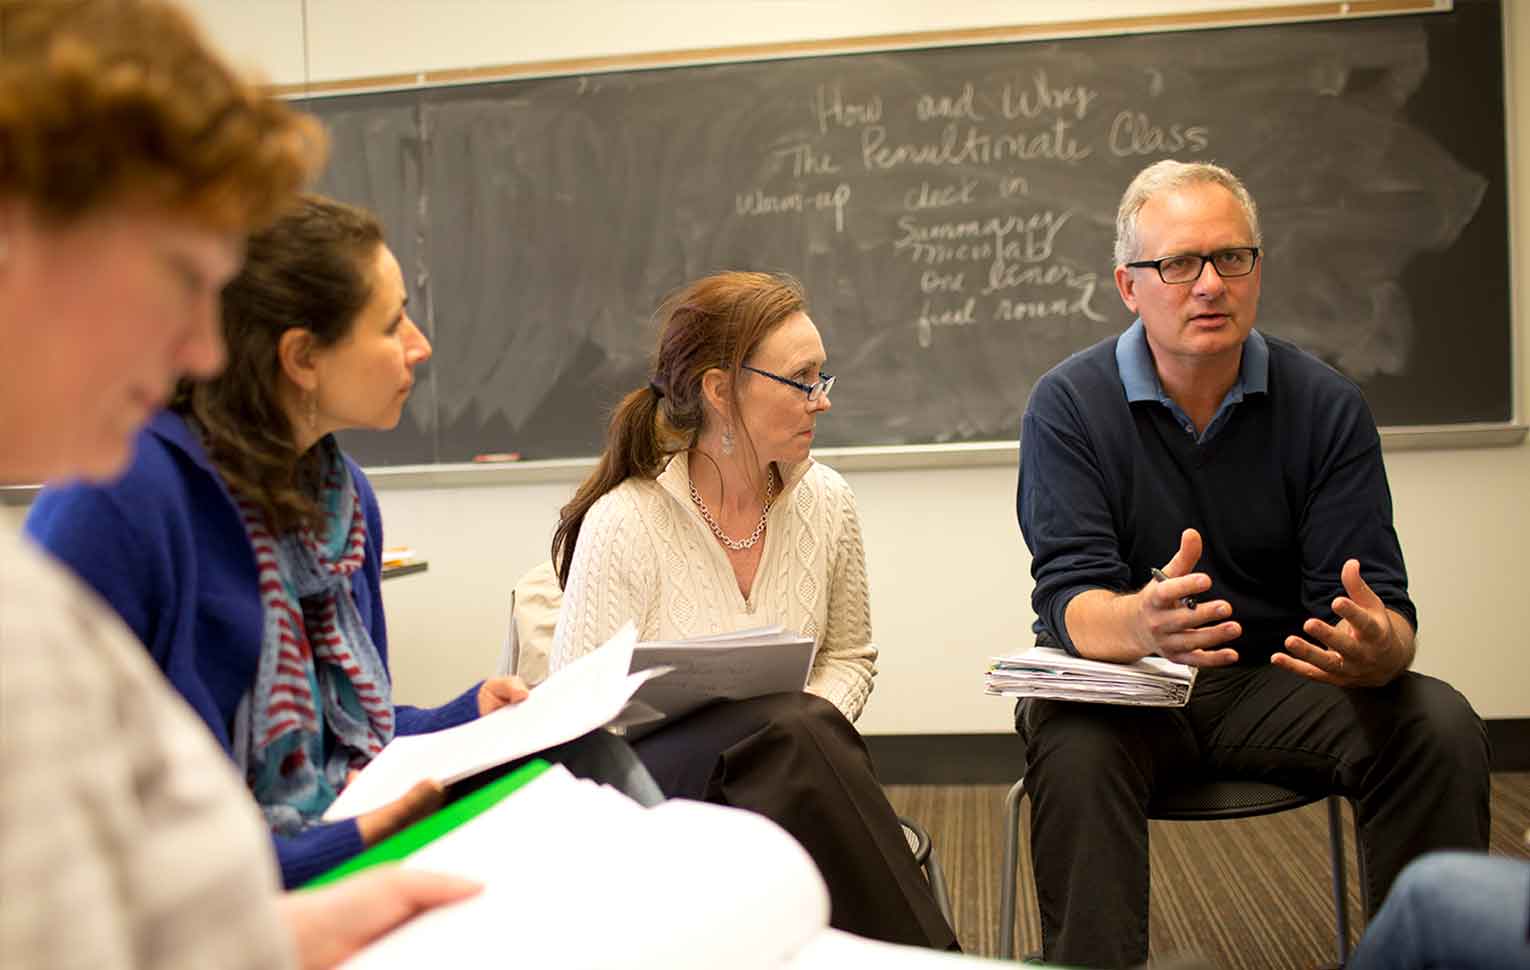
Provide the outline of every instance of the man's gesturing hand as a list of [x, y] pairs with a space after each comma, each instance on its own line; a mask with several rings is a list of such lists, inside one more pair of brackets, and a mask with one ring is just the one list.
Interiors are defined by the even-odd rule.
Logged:
[[1219, 646], [1241, 635], [1241, 625], [1230, 620], [1231, 606], [1226, 600], [1215, 600], [1188, 607], [1183, 603], [1187, 597], [1195, 597], [1211, 589], [1211, 579], [1207, 574], [1193, 571], [1202, 553], [1202, 540], [1196, 529], [1185, 529], [1182, 534], [1179, 549], [1162, 571], [1168, 579], [1152, 582], [1128, 599], [1134, 612], [1130, 626], [1143, 656], [1160, 655], [1175, 662], [1195, 666], [1221, 666], [1237, 662], [1237, 650]]
[[1407, 623], [1395, 618], [1362, 577], [1359, 561], [1351, 558], [1342, 566], [1341, 579], [1346, 595], [1333, 599], [1332, 609], [1339, 618], [1338, 624], [1330, 624], [1316, 618], [1309, 618], [1302, 627], [1310, 640], [1294, 635], [1287, 637], [1284, 644], [1288, 653], [1275, 653], [1270, 660], [1276, 665], [1314, 680], [1343, 687], [1367, 687], [1384, 685], [1407, 667], [1411, 660], [1410, 638], [1405, 638], [1397, 628]]

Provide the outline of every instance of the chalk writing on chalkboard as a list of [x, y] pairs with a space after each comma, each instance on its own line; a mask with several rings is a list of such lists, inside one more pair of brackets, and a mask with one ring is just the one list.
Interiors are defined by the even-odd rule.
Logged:
[[1115, 290], [1111, 252], [1118, 196], [1137, 169], [1162, 157], [1218, 161], [1244, 177], [1259, 203], [1265, 235], [1264, 292], [1258, 326], [1308, 347], [1362, 384], [1382, 424], [1428, 424], [1509, 419], [1509, 331], [1501, 65], [1497, 5], [1466, 2], [1447, 15], [837, 56], [516, 81], [314, 100], [336, 137], [335, 159], [322, 189], [380, 212], [435, 344], [435, 356], [399, 432], [347, 439], [368, 463], [470, 460], [477, 453], [516, 451], [530, 460], [598, 452], [607, 408], [647, 378], [652, 309], [669, 289], [724, 267], [786, 270], [802, 279], [840, 381], [820, 444], [867, 445], [1013, 439], [1032, 383], [1054, 363], [1131, 322]]

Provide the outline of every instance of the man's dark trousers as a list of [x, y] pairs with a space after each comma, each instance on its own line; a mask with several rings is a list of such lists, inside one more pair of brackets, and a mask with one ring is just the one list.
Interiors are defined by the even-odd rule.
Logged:
[[1367, 904], [1373, 914], [1400, 870], [1413, 858], [1431, 849], [1487, 849], [1489, 837], [1489, 749], [1484, 726], [1463, 696], [1441, 680], [1409, 672], [1382, 688], [1346, 689], [1320, 684], [1270, 665], [1201, 670], [1187, 707], [1166, 709], [1030, 700], [1017, 705], [1017, 729], [1028, 744], [1026, 786], [1031, 798], [1031, 843], [1046, 962], [1085, 967], [1125, 967], [1147, 960], [1149, 877], [1146, 808], [1155, 785], [1198, 776], [1268, 781], [1298, 790], [1346, 795], [1355, 804]]

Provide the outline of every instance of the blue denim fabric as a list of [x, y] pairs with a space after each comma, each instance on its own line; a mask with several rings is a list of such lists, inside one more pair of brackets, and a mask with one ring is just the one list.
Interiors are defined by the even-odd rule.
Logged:
[[1434, 852], [1412, 862], [1402, 872], [1348, 964], [1348, 970], [1494, 970], [1530, 967], [1530, 862], [1521, 859], [1464, 852]]

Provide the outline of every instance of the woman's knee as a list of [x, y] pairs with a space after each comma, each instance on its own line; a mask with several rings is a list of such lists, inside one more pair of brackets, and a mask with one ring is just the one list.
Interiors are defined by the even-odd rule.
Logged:
[[772, 802], [794, 804], [796, 813], [814, 811], [847, 785], [856, 789], [875, 784], [875, 771], [863, 739], [833, 704], [811, 695], [785, 693], [738, 702], [748, 707], [738, 713], [756, 727], [748, 735], [722, 752], [720, 766], [713, 782], [723, 785], [731, 804], [746, 790], [757, 794], [744, 796], [751, 808], [762, 790]]
[[768, 695], [745, 702], [754, 705], [754, 713], [769, 732], [794, 737], [859, 736], [844, 714], [832, 703], [816, 695], [805, 692], [791, 692]]

